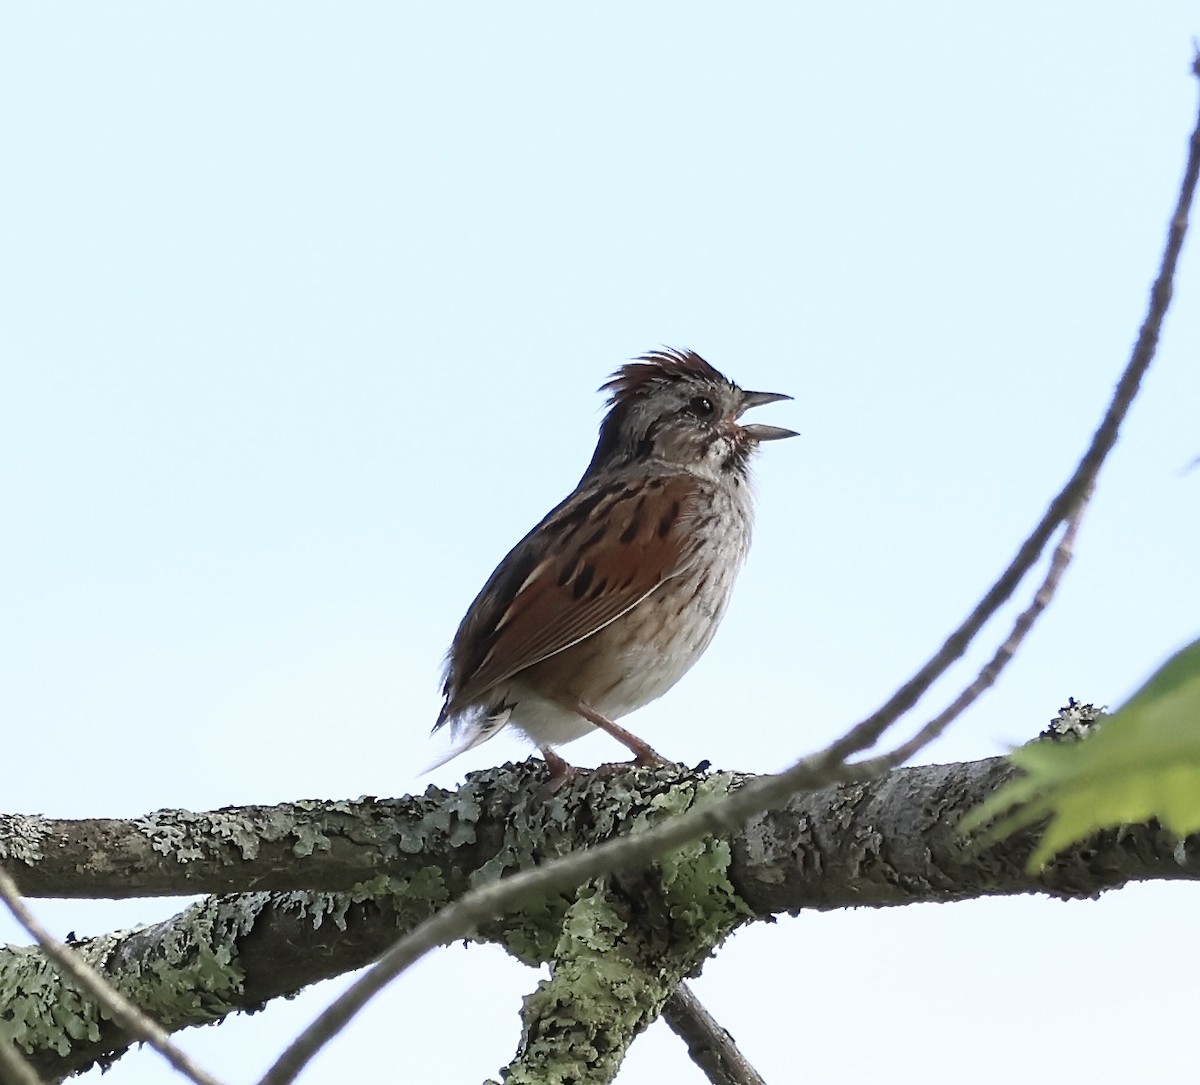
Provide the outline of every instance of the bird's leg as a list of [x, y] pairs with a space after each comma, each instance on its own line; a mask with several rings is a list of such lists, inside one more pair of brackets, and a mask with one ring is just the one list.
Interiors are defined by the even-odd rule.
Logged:
[[572, 706], [575, 711], [628, 749], [634, 756], [634, 761], [637, 765], [652, 767], [671, 764], [645, 742], [627, 730], [606, 717], [581, 700], [576, 700]]
[[549, 746], [539, 748], [543, 758], [550, 770], [550, 780], [558, 780], [562, 778], [568, 778], [575, 773], [576, 768], [560, 756]]
[[538, 747], [541, 754], [549, 769], [549, 776], [542, 789], [547, 797], [554, 794], [574, 780], [579, 770], [553, 751], [549, 746]]

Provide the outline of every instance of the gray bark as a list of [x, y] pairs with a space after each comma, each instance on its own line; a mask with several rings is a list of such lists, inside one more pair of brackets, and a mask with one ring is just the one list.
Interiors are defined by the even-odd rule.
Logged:
[[[28, 896], [125, 897], [193, 893], [218, 894], [153, 927], [86, 940], [77, 946], [122, 991], [170, 1030], [222, 1018], [371, 962], [398, 936], [468, 888], [709, 801], [749, 778], [666, 769], [587, 775], [553, 795], [544, 793], [545, 766], [531, 761], [475, 774], [455, 793], [436, 788], [409, 798], [239, 808], [204, 814], [167, 810], [133, 820], [63, 821], [0, 817], [0, 860]], [[1064, 855], [1039, 875], [1025, 873], [1029, 834], [980, 850], [960, 837], [954, 825], [1011, 772], [1003, 758], [896, 770], [882, 778], [797, 795], [783, 808], [758, 816], [727, 841], [710, 840], [668, 856], [640, 875], [602, 878], [573, 894], [498, 920], [478, 934], [528, 962], [553, 961], [553, 976], [526, 1001], [522, 1049], [504, 1076], [510, 1081], [537, 1080], [556, 1059], [587, 1068], [593, 1080], [610, 1080], [629, 1042], [656, 1016], [679, 980], [694, 973], [735, 926], [782, 913], [1031, 893], [1088, 897], [1132, 880], [1200, 878], [1199, 855], [1152, 824], [1108, 833]], [[42, 1074], [58, 1076], [119, 1057], [129, 1040], [60, 982], [36, 949], [0, 949], [0, 1004], [13, 1011], [0, 1025]], [[579, 998], [579, 975], [596, 976], [595, 959], [618, 969], [622, 978]], [[637, 1004], [616, 1005], [612, 992], [640, 988]]]

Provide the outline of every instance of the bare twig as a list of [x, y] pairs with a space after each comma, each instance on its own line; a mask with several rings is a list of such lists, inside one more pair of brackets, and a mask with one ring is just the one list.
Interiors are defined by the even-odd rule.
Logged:
[[[19, 924], [37, 941], [43, 952], [67, 978], [97, 1002], [122, 1029], [160, 1053], [173, 1068], [197, 1085], [221, 1085], [220, 1081], [199, 1068], [186, 1054], [172, 1043], [168, 1033], [122, 995], [74, 950], [53, 938], [40, 924], [22, 901], [17, 885], [8, 873], [0, 867], [0, 897]], [[7, 1070], [0, 1062], [0, 1069]]]
[[766, 1085], [765, 1081], [739, 1050], [731, 1034], [716, 1021], [699, 1000], [687, 983], [680, 983], [664, 1005], [661, 1016], [670, 1028], [687, 1044], [690, 1057], [713, 1085]]
[[[881, 707], [820, 753], [803, 759], [779, 776], [757, 780], [712, 806], [692, 810], [636, 836], [618, 838], [467, 893], [402, 938], [304, 1030], [262, 1079], [260, 1085], [287, 1085], [326, 1042], [339, 1032], [358, 1010], [396, 976], [435, 947], [464, 935], [527, 901], [570, 889], [591, 878], [648, 862], [656, 856], [704, 835], [722, 835], [737, 828], [748, 816], [779, 804], [801, 789], [864, 777], [885, 768], [890, 756], [848, 766], [845, 759], [872, 746], [964, 652], [982, 627], [1011, 596], [1041, 555], [1059, 525], [1077, 516], [1117, 435], [1152, 358], [1171, 296], [1173, 277], [1186, 232], [1188, 214], [1200, 172], [1200, 116], [1190, 140], [1184, 176], [1146, 316], [1128, 364], [1115, 389], [1106, 413], [1077, 467], [999, 578], [930, 660]], [[959, 711], [953, 706], [921, 729], [927, 737], [904, 744], [910, 754], [921, 747]], [[1006, 662], [1004, 646], [974, 682], [984, 684], [973, 694], [974, 683], [961, 696], [969, 703], [993, 678], [992, 664]], [[1057, 558], [1038, 596], [1055, 585], [1061, 572]], [[1044, 609], [1034, 601], [1031, 622]], [[1019, 643], [1026, 629], [1014, 629], [1014, 635]], [[1193, 69], [1200, 77], [1200, 57]]]
[[[1075, 538], [1092, 492], [1088, 490], [1072, 514], [1052, 557], [1046, 576], [1030, 604], [1017, 618], [1009, 636], [975, 678], [945, 710], [929, 721], [911, 738], [884, 756], [861, 762], [860, 766], [874, 775], [896, 767], [943, 733], [946, 727], [991, 686], [1014, 656], [1024, 638], [1050, 603], [1072, 557]], [[761, 1077], [740, 1052], [729, 1032], [715, 1020], [686, 983], [681, 983], [664, 1006], [662, 1016], [670, 1028], [688, 1045], [689, 1055], [714, 1085], [766, 1085]]]
[[1021, 643], [1051, 601], [1072, 557], [1074, 543], [1080, 523], [1092, 493], [1090, 488], [1083, 496], [1070, 518], [1052, 557], [1045, 578], [1028, 607], [1016, 618], [1011, 633], [975, 678], [945, 710], [930, 720], [910, 739], [883, 757], [869, 760], [881, 772], [901, 764], [922, 748], [942, 734], [946, 727], [991, 686], [1014, 656]]
[[[1184, 174], [1170, 223], [1158, 274], [1152, 286], [1147, 314], [1142, 324], [1129, 361], [1116, 386], [1108, 408], [1087, 449], [1070, 478], [1048, 506], [1043, 517], [1020, 546], [1013, 560], [965, 620], [947, 639], [939, 651], [877, 711], [850, 730], [835, 746], [838, 757], [846, 758], [875, 744], [897, 717], [909, 709], [966, 649], [976, 634], [1009, 597], [1036, 562], [1056, 528], [1067, 519], [1079, 498], [1093, 486], [1103, 463], [1114, 446], [1121, 425], [1153, 359], [1162, 325], [1171, 301], [1174, 275], [1187, 231], [1189, 213], [1200, 173], [1200, 118], [1190, 138]], [[1200, 79], [1200, 52], [1193, 61], [1192, 73]]]

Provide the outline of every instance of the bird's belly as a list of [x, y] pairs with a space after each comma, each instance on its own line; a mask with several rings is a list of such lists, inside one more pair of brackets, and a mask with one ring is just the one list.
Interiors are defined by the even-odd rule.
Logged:
[[517, 702], [511, 721], [540, 744], [557, 744], [589, 733], [594, 727], [567, 707], [580, 700], [614, 721], [667, 693], [690, 668], [707, 647], [725, 611], [737, 565], [725, 572], [711, 566], [689, 572], [667, 583], [620, 618], [579, 643], [526, 669], [511, 680], [509, 697]]

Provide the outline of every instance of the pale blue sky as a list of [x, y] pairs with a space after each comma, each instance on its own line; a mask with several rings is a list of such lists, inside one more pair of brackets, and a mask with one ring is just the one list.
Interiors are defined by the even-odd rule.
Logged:
[[[795, 396], [760, 416], [804, 435], [763, 450], [756, 541], [728, 618], [707, 656], [668, 697], [624, 722], [669, 756], [757, 772], [778, 769], [867, 713], [930, 652], [987, 585], [1069, 471], [1098, 418], [1141, 319], [1192, 121], [1191, 38], [1200, 28], [1194, 3], [1085, 5], [652, 5], [455, 7], [362, 5], [8, 5], [0, 34], [6, 167], [0, 172], [0, 499], [4, 506], [0, 711], [8, 726], [4, 810], [78, 816], [411, 791], [433, 756], [439, 662], [463, 610], [506, 549], [571, 488], [588, 460], [601, 410], [595, 388], [622, 360], [661, 344], [694, 348], [743, 385]], [[1193, 1073], [1190, 1049], [1136, 1041], [1183, 1024], [1200, 955], [1187, 939], [1199, 889], [1156, 885], [1081, 905], [1025, 900], [806, 917], [739, 933], [707, 968], [696, 988], [771, 1081], [957, 1081], [976, 1047], [988, 1051], [976, 1082], [1167, 1079]], [[1200, 450], [1200, 284], [1189, 252], [1157, 362], [1104, 477], [1060, 598], [1005, 679], [926, 759], [987, 757], [1031, 736], [1069, 695], [1115, 705], [1200, 626], [1198, 472], [1180, 473]], [[392, 1071], [397, 1039], [412, 1081], [478, 1082], [512, 1057], [520, 998], [538, 977], [492, 948], [453, 948], [406, 976], [311, 1068], [309, 1085]], [[214, 1071], [245, 1082], [330, 998], [337, 985], [181, 1040]], [[172, 914], [177, 901], [37, 905], [51, 924], [83, 933]], [[621, 1085], [703, 1080], [659, 1025], [634, 1045]], [[439, 784], [525, 751], [504, 735], [434, 774]], [[141, 1051], [118, 1063], [107, 1085], [164, 1081], [158, 1057]], [[620, 755], [599, 737], [564, 751], [582, 764]]]

